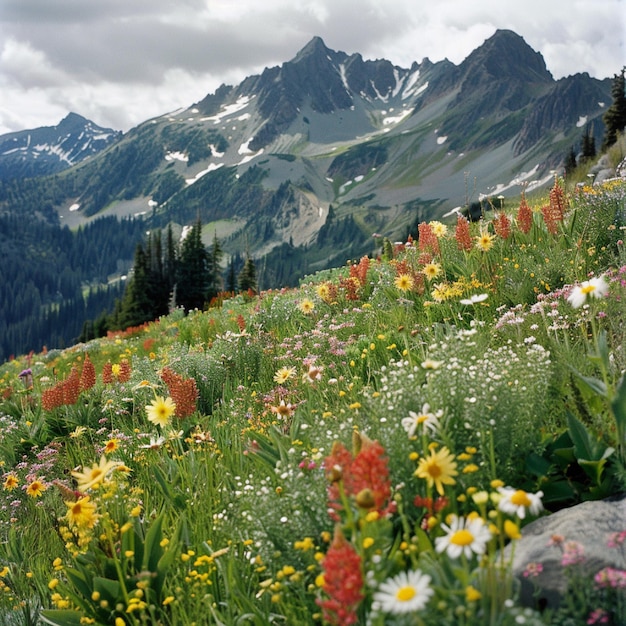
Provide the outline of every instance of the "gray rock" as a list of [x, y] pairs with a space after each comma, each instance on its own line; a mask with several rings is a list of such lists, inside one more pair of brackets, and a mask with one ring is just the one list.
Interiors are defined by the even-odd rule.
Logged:
[[[605, 566], [626, 570], [626, 542], [617, 548], [609, 546], [611, 538], [617, 533], [626, 531], [626, 494], [619, 497], [600, 501], [589, 501], [538, 519], [523, 528], [521, 539], [514, 543], [513, 573], [521, 584], [521, 603], [532, 608], [557, 607], [567, 587], [567, 582], [562, 561], [568, 542], [577, 542], [582, 548], [584, 556], [583, 566], [590, 579]], [[524, 572], [529, 564], [541, 563], [543, 570], [534, 577], [525, 577]], [[512, 545], [507, 547], [509, 556]]]

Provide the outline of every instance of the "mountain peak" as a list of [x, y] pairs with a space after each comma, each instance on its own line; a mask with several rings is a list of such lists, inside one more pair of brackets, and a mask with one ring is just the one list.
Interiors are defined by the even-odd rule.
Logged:
[[542, 55], [531, 48], [521, 36], [510, 30], [498, 29], [494, 34], [468, 56], [460, 66], [463, 74], [472, 73], [476, 71], [481, 75], [500, 80], [505, 79], [513, 79], [528, 83], [545, 82], [553, 82], [553, 77], [547, 69]]
[[322, 38], [318, 36], [314, 36], [296, 55], [293, 60], [293, 62], [297, 62], [308, 56], [322, 54], [326, 56], [332, 54], [332, 52], [325, 44]]

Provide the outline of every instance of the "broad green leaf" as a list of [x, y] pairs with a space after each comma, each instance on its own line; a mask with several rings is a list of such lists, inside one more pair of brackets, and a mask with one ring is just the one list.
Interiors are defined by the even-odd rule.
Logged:
[[615, 390], [616, 392], [611, 404], [611, 406], [616, 422], [618, 437], [618, 445], [626, 445], [626, 375], [622, 375]]
[[156, 572], [157, 568], [157, 564], [163, 554], [163, 549], [160, 544], [163, 538], [162, 531], [163, 518], [164, 514], [162, 513], [154, 519], [146, 535], [143, 568], [151, 572]]
[[577, 459], [582, 459], [596, 460], [597, 442], [593, 441], [584, 425], [572, 414], [568, 412], [567, 417], [569, 431], [574, 445], [574, 451]]
[[45, 610], [42, 610], [40, 614], [40, 619], [46, 624], [54, 626], [81, 626], [81, 619], [82, 615], [80, 612], [72, 610], [66, 610], [49, 609]]

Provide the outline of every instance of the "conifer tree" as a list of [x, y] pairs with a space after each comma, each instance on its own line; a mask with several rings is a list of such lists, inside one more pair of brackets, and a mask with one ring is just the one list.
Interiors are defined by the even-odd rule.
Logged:
[[576, 154], [574, 146], [571, 147], [566, 157], [564, 165], [566, 175], [568, 176], [576, 169], [577, 165]]
[[211, 279], [207, 296], [209, 300], [214, 297], [223, 290], [223, 282], [221, 264], [223, 256], [223, 251], [220, 243], [217, 237], [216, 231], [214, 231], [214, 236], [209, 257], [209, 268]]
[[133, 267], [133, 274], [128, 283], [122, 299], [119, 315], [115, 327], [122, 329], [140, 324], [151, 319], [153, 308], [153, 304], [150, 297], [150, 283], [149, 260], [142, 244], [137, 244]]
[[583, 135], [581, 152], [583, 160], [591, 159], [596, 156], [596, 151], [595, 140], [593, 134], [588, 125], [587, 125], [585, 130], [585, 134]]
[[181, 247], [176, 283], [178, 287], [176, 291], [178, 304], [184, 307], [187, 311], [195, 309], [202, 309], [207, 300], [208, 290], [211, 280], [209, 261], [209, 254], [202, 241], [202, 225], [199, 218], [185, 238]]
[[257, 290], [257, 286], [256, 267], [253, 260], [250, 256], [247, 256], [242, 269], [238, 277], [238, 283], [240, 291], [246, 291], [250, 290], [255, 291]]
[[606, 128], [603, 146], [603, 150], [605, 150], [616, 142], [618, 134], [626, 128], [626, 81], [625, 76], [626, 68], [622, 68], [621, 73], [614, 76], [611, 91], [613, 101], [605, 113], [603, 119]]

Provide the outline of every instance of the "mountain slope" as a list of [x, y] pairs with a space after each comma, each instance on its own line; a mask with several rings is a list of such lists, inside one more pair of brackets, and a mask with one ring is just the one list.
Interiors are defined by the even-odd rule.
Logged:
[[[386, 60], [364, 60], [361, 55], [331, 50], [316, 36], [292, 59], [232, 86], [224, 85], [192, 106], [145, 121], [122, 136], [115, 135], [103, 150], [48, 178], [10, 180], [0, 185], [0, 212], [37, 216], [73, 229], [103, 216], [145, 218], [146, 230], [174, 224], [181, 228], [201, 218], [207, 245], [217, 233], [229, 258], [248, 253], [261, 262], [262, 286], [271, 287], [278, 281], [295, 282], [302, 273], [345, 262], [346, 258], [374, 251], [373, 232], [393, 239], [403, 237], [414, 222], [440, 218], [474, 200], [499, 195], [518, 195], [522, 181], [529, 190], [550, 182], [572, 146], [579, 146], [584, 131], [591, 128], [595, 138], [603, 135], [602, 116], [611, 100], [610, 80], [599, 81], [581, 73], [555, 82], [542, 57], [513, 31], [498, 30], [458, 66], [446, 60], [432, 64], [427, 58], [404, 69]], [[84, 153], [66, 150], [66, 163]], [[293, 270], [278, 269], [288, 256]], [[81, 121], [71, 114], [64, 122]], [[57, 128], [55, 138], [67, 136]]]
[[100, 127], [76, 113], [70, 113], [55, 127], [44, 127], [10, 133], [0, 136], [0, 180], [38, 176], [56, 173], [96, 154], [119, 139], [123, 134], [119, 131]]

